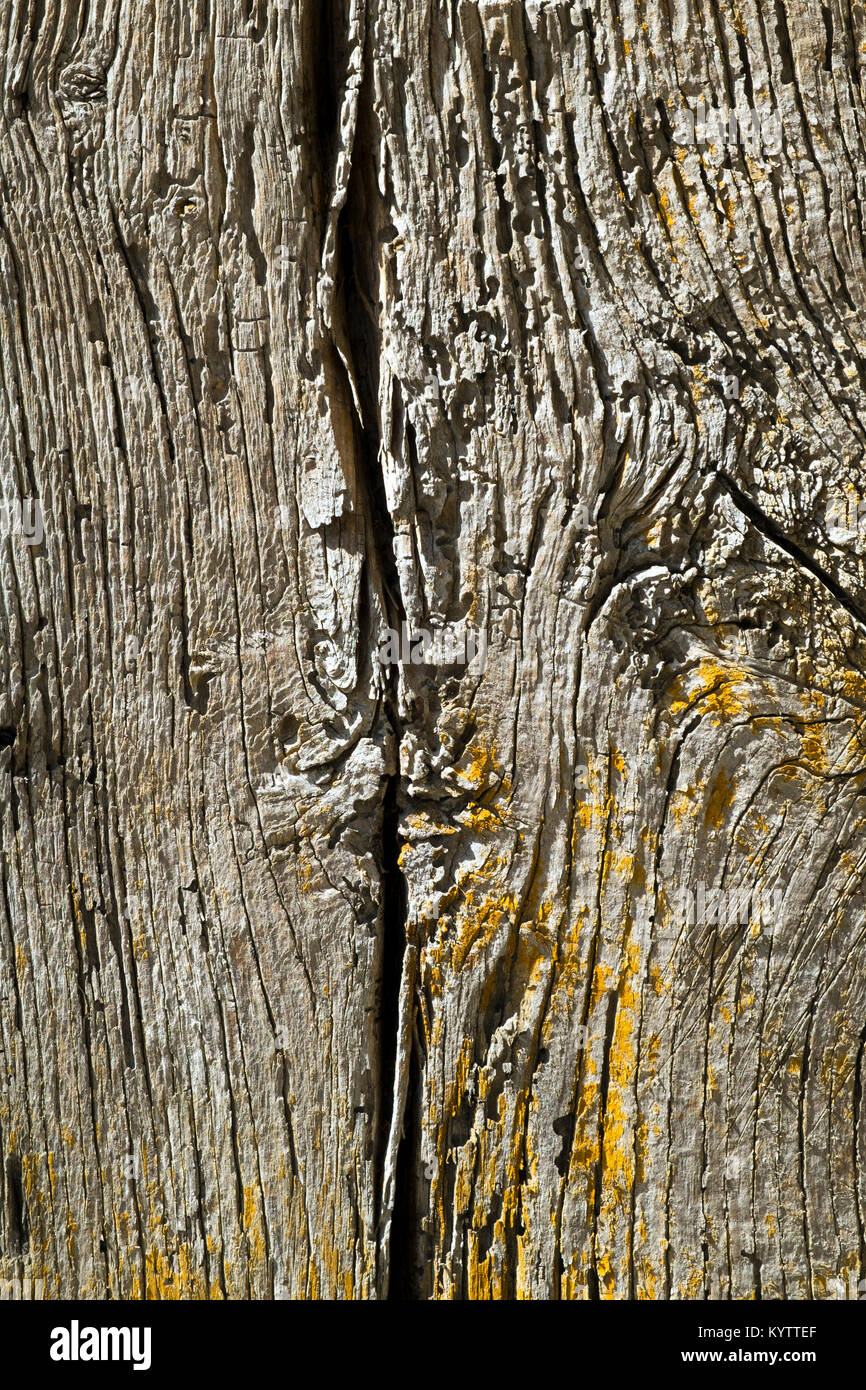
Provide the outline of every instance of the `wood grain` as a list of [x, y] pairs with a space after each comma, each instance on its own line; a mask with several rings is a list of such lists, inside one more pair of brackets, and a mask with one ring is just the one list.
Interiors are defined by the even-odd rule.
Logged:
[[[0, 0], [0, 798], [0, 1280], [41, 1279], [46, 1298], [810, 1299], [866, 1272], [863, 1102], [866, 629], [864, 240], [866, 17], [859, 3], [509, 0], [192, 0], [186, 6], [145, 0]], [[381, 664], [382, 634], [405, 629], [485, 635], [485, 661]], [[38, 501], [45, 534], [26, 532], [22, 500]]]

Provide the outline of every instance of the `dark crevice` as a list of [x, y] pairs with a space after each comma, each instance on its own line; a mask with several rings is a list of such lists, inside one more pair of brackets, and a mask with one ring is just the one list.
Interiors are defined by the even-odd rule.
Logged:
[[[382, 965], [380, 1005], [380, 1126], [377, 1145], [379, 1158], [378, 1191], [382, 1194], [384, 1183], [384, 1166], [395, 1103], [400, 1023], [399, 1008], [403, 971], [407, 948], [407, 893], [405, 879], [399, 866], [399, 854], [404, 842], [400, 836], [399, 773], [388, 778], [383, 807], [382, 830]], [[397, 1168], [388, 1257], [387, 1296], [389, 1300], [412, 1298], [415, 1294], [416, 1282], [413, 1266], [417, 1214], [414, 1209], [413, 1152], [419, 1148], [417, 1126], [407, 1122], [415, 1112], [413, 1072], [418, 1073], [414, 1048], [410, 1058], [410, 1087], [402, 1120], [403, 1130], [397, 1156]]]
[[[378, 149], [370, 83], [365, 79], [360, 96], [357, 133], [346, 198], [337, 226], [333, 314], [335, 360], [346, 356], [346, 398], [353, 399], [349, 378], [357, 394], [359, 409], [352, 409], [361, 507], [366, 511], [371, 581], [389, 626], [399, 630], [406, 617], [395, 556], [395, 527], [388, 505], [380, 454], [379, 399], [380, 332], [377, 297], [380, 222], [388, 222], [377, 187], [374, 151]], [[420, 1065], [413, 1047], [407, 1060], [401, 1053], [400, 1003], [407, 963], [408, 888], [400, 866], [402, 800], [400, 771], [394, 770], [385, 780], [379, 837], [381, 964], [378, 985], [378, 1108], [374, 1164], [380, 1232], [390, 1218], [390, 1238], [382, 1284], [390, 1300], [418, 1297], [419, 1273], [415, 1266], [419, 1245], [415, 1174], [420, 1157]], [[339, 99], [348, 62], [347, 17], [338, 0], [320, 7], [319, 68], [316, 77], [319, 142], [329, 170], [336, 158], [339, 129]], [[398, 706], [397, 669], [386, 667], [381, 713], [387, 724], [396, 769], [403, 729]], [[391, 1131], [395, 1124], [401, 1131], [391, 1212], [383, 1211]], [[398, 1091], [400, 1072], [408, 1063], [409, 1087], [402, 1115]], [[402, 1038], [414, 1038], [412, 1019]], [[372, 632], [372, 602], [366, 627]]]
[[267, 266], [256, 231], [253, 214], [256, 198], [255, 163], [255, 126], [251, 121], [244, 125], [242, 150], [236, 171], [243, 181], [243, 196], [238, 198], [238, 206], [240, 210], [239, 224], [245, 238], [249, 254], [253, 264], [256, 285], [264, 286], [267, 279]]
[[827, 5], [822, 5], [822, 15], [825, 31], [825, 52], [823, 66], [824, 70], [829, 72], [832, 71], [833, 32], [833, 22], [831, 9]]
[[[853, 1099], [854, 1124], [852, 1138], [854, 1189], [858, 1193], [862, 1193], [860, 1155], [860, 1131], [863, 1095], [863, 1074], [864, 1052], [866, 1048], [866, 1026], [860, 1035], [855, 1066], [855, 1079]], [[855, 1205], [855, 1213], [858, 1233], [859, 1275], [860, 1279], [866, 1278], [866, 1235], [864, 1235], [864, 1223], [862, 1206], [859, 1200]]]
[[607, 1102], [610, 1076], [610, 1061], [612, 1054], [615, 1022], [618, 1004], [617, 991], [611, 990], [608, 997], [600, 1094], [599, 1121], [600, 1125], [599, 1154], [594, 1179], [592, 1237], [592, 1263], [587, 1273], [587, 1280], [591, 1300], [600, 1301], [601, 1293], [597, 1271], [598, 1255], [597, 1247], [604, 1172], [604, 1135], [606, 1123]]
[[[348, 29], [343, 0], [321, 0], [309, 7], [308, 48], [307, 68], [311, 92], [310, 107], [312, 114], [313, 148], [311, 162], [314, 184], [314, 205], [324, 214], [327, 203], [324, 187], [318, 183], [321, 171], [331, 175], [335, 169], [339, 143], [341, 91], [346, 75], [348, 54], [344, 36]], [[326, 235], [328, 220], [326, 214], [322, 220], [322, 238]]]
[[20, 1254], [29, 1244], [29, 1226], [22, 1174], [21, 1162], [17, 1155], [10, 1155], [6, 1161], [6, 1211], [7, 1215], [5, 1248], [7, 1252]]
[[821, 583], [858, 623], [866, 628], [866, 611], [852, 598], [841, 584], [817, 561], [788, 536], [775, 520], [762, 511], [751, 499], [744, 494], [728, 475], [717, 470], [715, 475], [736, 506], [756, 527], [764, 535], [793, 558], [797, 564], [806, 570]]
[[355, 441], [360, 475], [370, 520], [370, 534], [388, 622], [397, 628], [405, 617], [395, 557], [395, 527], [388, 505], [379, 453], [380, 443], [378, 398], [380, 341], [378, 322], [371, 316], [374, 300], [364, 291], [363, 281], [372, 277], [376, 250], [367, 190], [373, 171], [359, 168], [361, 159], [368, 160], [366, 140], [361, 140], [364, 155], [356, 154], [349, 180], [346, 201], [338, 221], [335, 312], [343, 321], [361, 408], [361, 419], [355, 414], [356, 437]]
[[784, 5], [781, 0], [774, 0], [774, 5], [776, 24], [776, 34], [781, 60], [781, 82], [786, 85], [793, 83], [795, 79], [792, 44]]
[[561, 1178], [568, 1179], [576, 1127], [577, 1113], [576, 1108], [572, 1108], [568, 1113], [557, 1118], [553, 1124], [553, 1133], [563, 1140], [559, 1154], [554, 1158], [555, 1166]]
[[120, 925], [115, 904], [110, 904], [105, 910], [107, 928], [110, 941], [115, 954], [120, 990], [120, 1025], [125, 1064], [128, 1070], [136, 1069], [136, 1059], [132, 1033], [132, 1020], [126, 971], [123, 956]]
[[[180, 613], [181, 653], [181, 674], [184, 697], [187, 707], [200, 715], [206, 714], [209, 700], [209, 685], [216, 673], [201, 670], [194, 665], [189, 645], [189, 620], [186, 597], [186, 579], [183, 568], [181, 572]], [[187, 512], [186, 523], [188, 528], [189, 516]], [[192, 539], [187, 534], [187, 540]]]

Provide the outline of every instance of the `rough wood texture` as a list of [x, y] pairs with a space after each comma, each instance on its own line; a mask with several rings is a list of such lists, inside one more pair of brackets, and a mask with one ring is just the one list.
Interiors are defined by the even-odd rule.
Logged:
[[[826, 1298], [831, 1280], [865, 1272], [863, 1095], [866, 640], [864, 159], [866, 12], [860, 3], [506, 0], [96, 0], [0, 0], [0, 552], [0, 1153], [0, 1279], [40, 1278], [48, 1298]], [[380, 665], [383, 630], [486, 633], [487, 665]], [[740, 118], [708, 133], [692, 120], [700, 104]], [[45, 535], [21, 506], [38, 499]]]

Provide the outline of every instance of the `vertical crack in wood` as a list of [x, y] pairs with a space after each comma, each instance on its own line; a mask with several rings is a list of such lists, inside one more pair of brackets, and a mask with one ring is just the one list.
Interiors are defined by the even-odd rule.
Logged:
[[[369, 568], [390, 625], [399, 630], [406, 617], [395, 556], [394, 530], [380, 458], [379, 377], [381, 338], [376, 289], [377, 221], [385, 219], [372, 162], [374, 117], [364, 34], [365, 6], [356, 0], [331, 0], [322, 21], [322, 47], [328, 50], [326, 61], [344, 68], [325, 82], [319, 67], [320, 127], [325, 119], [326, 91], [334, 98], [342, 82], [341, 146], [335, 157], [335, 184], [325, 241], [318, 304], [346, 373], [354, 408], [355, 446], [360, 486], [369, 519]], [[378, 986], [379, 1081], [375, 1163], [378, 1233], [377, 1288], [380, 1298], [406, 1286], [412, 1241], [408, 1202], [412, 1179], [405, 1166], [413, 1145], [404, 1132], [405, 1116], [415, 1111], [409, 1101], [417, 953], [408, 922], [406, 881], [400, 866], [401, 779], [398, 760], [403, 731], [399, 712], [397, 667], [384, 668], [385, 692], [379, 715], [388, 722], [396, 769], [384, 784], [378, 857], [381, 877], [380, 964]]]

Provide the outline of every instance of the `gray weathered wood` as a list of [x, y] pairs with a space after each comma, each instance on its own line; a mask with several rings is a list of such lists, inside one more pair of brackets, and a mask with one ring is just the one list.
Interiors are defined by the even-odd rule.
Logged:
[[[608, 6], [604, 0], [253, 0], [205, 2], [4, 0], [0, 7], [0, 674], [0, 1280], [37, 1279], [49, 1298], [817, 1298], [864, 1271], [863, 1117], [866, 624], [864, 153], [866, 20], [861, 6], [791, 0]], [[486, 662], [381, 665], [379, 642], [405, 622], [408, 631], [486, 637]], [[738, 118], [708, 133], [693, 123], [700, 102]]]

